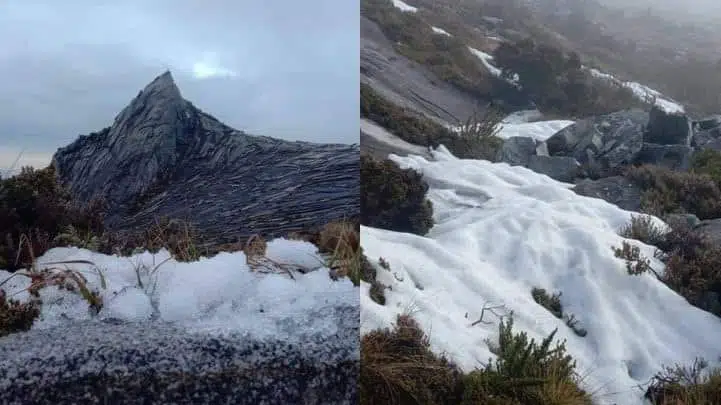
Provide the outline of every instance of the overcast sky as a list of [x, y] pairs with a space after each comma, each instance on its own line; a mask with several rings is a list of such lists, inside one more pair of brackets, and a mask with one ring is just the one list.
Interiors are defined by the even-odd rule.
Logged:
[[184, 97], [230, 126], [253, 133], [295, 140], [358, 143], [359, 0], [121, 0], [35, 0], [31, 1], [11, 0], [0, 2], [0, 167], [6, 167], [25, 148], [24, 161], [41, 161], [82, 134], [109, 126], [116, 115], [146, 84], [166, 69], [171, 70]]

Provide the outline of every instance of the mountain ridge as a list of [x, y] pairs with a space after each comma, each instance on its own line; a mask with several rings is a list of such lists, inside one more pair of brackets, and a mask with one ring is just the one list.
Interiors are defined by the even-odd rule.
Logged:
[[317, 226], [331, 220], [355, 215], [359, 212], [358, 199], [359, 166], [358, 147], [354, 145], [318, 144], [251, 135], [227, 126], [184, 99], [170, 71], [165, 71], [150, 82], [116, 117], [110, 127], [92, 135], [80, 137], [68, 146], [59, 149], [52, 157], [59, 179], [82, 203], [97, 197], [105, 198], [110, 213], [106, 219], [109, 228], [121, 231], [137, 230], [164, 216], [188, 220], [212, 240], [225, 241], [257, 233], [271, 235]]

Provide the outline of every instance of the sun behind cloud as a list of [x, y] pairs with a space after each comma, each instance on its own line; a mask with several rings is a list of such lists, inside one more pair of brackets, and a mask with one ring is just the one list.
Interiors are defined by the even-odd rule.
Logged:
[[217, 60], [217, 55], [214, 53], [205, 53], [200, 61], [194, 63], [192, 69], [193, 76], [197, 79], [203, 79], [219, 77], [234, 77], [238, 74], [230, 69], [223, 67]]

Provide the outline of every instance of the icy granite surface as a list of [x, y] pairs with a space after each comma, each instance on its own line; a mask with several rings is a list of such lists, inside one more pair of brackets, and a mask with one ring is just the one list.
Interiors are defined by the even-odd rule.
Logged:
[[0, 338], [0, 403], [9, 405], [34, 404], [340, 404], [358, 403], [357, 384], [359, 369], [359, 306], [331, 307], [318, 312], [316, 316], [335, 317], [338, 327], [334, 334], [300, 330], [291, 340], [258, 339], [237, 331], [190, 331], [173, 323], [157, 322], [131, 323], [111, 320], [74, 321], [55, 328], [33, 330]]

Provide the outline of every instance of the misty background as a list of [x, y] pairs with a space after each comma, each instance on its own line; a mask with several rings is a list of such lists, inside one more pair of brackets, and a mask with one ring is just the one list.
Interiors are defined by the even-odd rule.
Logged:
[[315, 0], [300, 2], [280, 0], [253, 1], [215, 0], [198, 1], [182, 0], [66, 1], [37, 0], [32, 2], [2, 2], [0, 10], [0, 168], [8, 168], [23, 150], [21, 164], [44, 166], [57, 148], [67, 145], [77, 137], [110, 125], [115, 117], [147, 83], [167, 69], [171, 71], [184, 97], [206, 112], [233, 127], [253, 134], [315, 142], [358, 143], [359, 23], [359, 1]]

